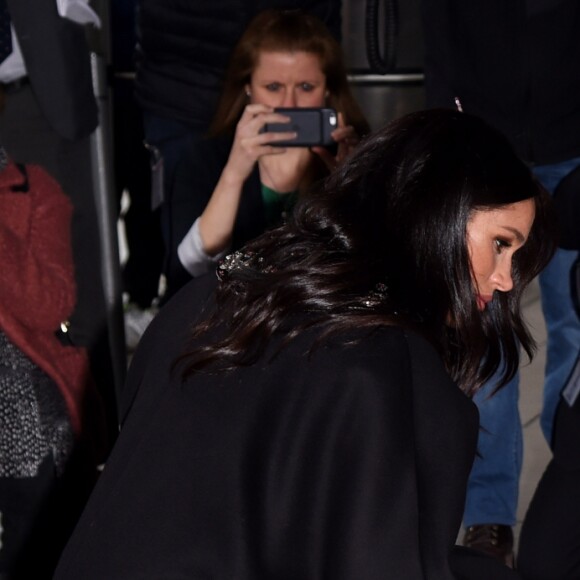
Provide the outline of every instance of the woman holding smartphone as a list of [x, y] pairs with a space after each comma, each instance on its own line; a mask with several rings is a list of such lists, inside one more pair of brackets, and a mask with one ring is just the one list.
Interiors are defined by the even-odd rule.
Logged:
[[[225, 80], [223, 94], [209, 134], [224, 145], [213, 160], [192, 160], [178, 169], [174, 210], [182, 225], [181, 231], [173, 233], [180, 242], [178, 252], [179, 260], [184, 269], [183, 281], [206, 272], [230, 249], [236, 249], [271, 226], [279, 224], [298, 196], [303, 194], [313, 182], [325, 176], [334, 165], [346, 156], [369, 127], [350, 91], [341, 48], [322, 22], [315, 17], [299, 11], [268, 10], [255, 17], [234, 50]], [[280, 133], [264, 132], [265, 125], [272, 123], [287, 123], [289, 118], [273, 110], [279, 108], [331, 108], [338, 112], [338, 125], [331, 135], [337, 145], [334, 152], [322, 147], [280, 147], [276, 142], [294, 139], [292, 130]], [[190, 184], [192, 177], [198, 185], [196, 191], [179, 187], [180, 181]]]

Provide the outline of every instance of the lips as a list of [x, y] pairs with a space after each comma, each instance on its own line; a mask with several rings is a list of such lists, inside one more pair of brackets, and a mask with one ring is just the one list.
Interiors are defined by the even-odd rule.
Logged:
[[476, 296], [478, 308], [481, 310], [485, 310], [487, 303], [488, 303], [492, 301], [493, 297], [492, 295], [481, 295], [479, 294]]

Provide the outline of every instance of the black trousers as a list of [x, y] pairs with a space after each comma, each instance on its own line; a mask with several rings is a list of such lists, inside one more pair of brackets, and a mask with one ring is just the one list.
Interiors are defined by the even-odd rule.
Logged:
[[51, 455], [47, 456], [34, 477], [22, 478], [0, 478], [0, 513], [2, 517], [2, 547], [0, 551], [0, 580], [50, 580], [61, 553], [78, 519], [96, 481], [97, 475], [93, 465], [87, 462], [87, 453], [83, 450], [77, 449], [60, 477], [56, 476], [55, 464]]
[[130, 206], [124, 218], [126, 238], [129, 254], [123, 272], [123, 291], [129, 295], [129, 300], [142, 308], [148, 308], [158, 296], [159, 283], [163, 265], [164, 249], [159, 210], [153, 211], [151, 199], [151, 179], [150, 156], [144, 143], [143, 115], [133, 95], [133, 80], [116, 79], [113, 88], [113, 127], [115, 184], [117, 196], [120, 203], [122, 193], [127, 189], [130, 199]]

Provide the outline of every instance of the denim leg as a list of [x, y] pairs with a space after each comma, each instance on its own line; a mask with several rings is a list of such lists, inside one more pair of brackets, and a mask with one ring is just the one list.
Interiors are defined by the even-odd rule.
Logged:
[[480, 429], [478, 441], [478, 454], [475, 459], [469, 479], [464, 514], [464, 526], [493, 523], [513, 526], [516, 521], [516, 515], [523, 450], [522, 445], [522, 433], [518, 405], [519, 390], [518, 389], [519, 379], [517, 375], [495, 395], [490, 396], [497, 382], [492, 377], [473, 398], [480, 412]]
[[[542, 306], [547, 332], [547, 358], [545, 372], [544, 399], [541, 417], [541, 426], [547, 441], [551, 444], [554, 415], [561, 393], [579, 355], [580, 349], [580, 322], [574, 306], [571, 290], [571, 278], [572, 266], [578, 255], [577, 251], [558, 249], [547, 268], [539, 276], [541, 292]], [[580, 164], [580, 157], [560, 163], [535, 167], [534, 174], [552, 194], [563, 178]]]

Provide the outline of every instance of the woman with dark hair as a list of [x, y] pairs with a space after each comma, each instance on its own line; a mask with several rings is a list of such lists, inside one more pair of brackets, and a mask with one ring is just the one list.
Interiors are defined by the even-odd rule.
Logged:
[[[220, 142], [219, 154], [211, 159], [193, 156], [178, 168], [176, 182], [175, 223], [181, 223], [174, 236], [180, 241], [176, 251], [183, 271], [182, 282], [207, 272], [231, 249], [237, 249], [270, 227], [279, 224], [296, 200], [316, 181], [328, 175], [330, 169], [348, 154], [361, 135], [368, 133], [369, 127], [350, 91], [341, 48], [323, 23], [314, 16], [298, 10], [272, 10], [259, 13], [250, 23], [234, 49], [224, 81], [223, 93], [209, 134]], [[284, 133], [262, 132], [267, 123], [288, 123], [289, 117], [273, 112], [278, 107], [293, 108], [331, 108], [338, 112], [337, 125], [331, 134], [337, 148], [332, 151], [324, 147], [279, 147], [275, 142], [295, 138], [291, 124]], [[169, 295], [179, 288], [170, 284]]]
[[502, 364], [505, 381], [518, 367], [517, 339], [531, 356], [534, 344], [521, 319], [519, 306], [523, 289], [548, 261], [554, 248], [548, 198], [502, 136], [478, 118], [452, 111], [434, 110], [405, 116], [365, 140], [351, 157], [326, 180], [319, 191], [301, 199], [288, 223], [263, 235], [221, 262], [217, 279], [210, 275], [189, 285], [165, 307], [145, 335], [133, 361], [124, 395], [125, 418], [117, 445], [58, 568], [56, 578], [194, 578], [391, 579], [512, 578], [515, 573], [489, 557], [454, 546], [461, 520], [466, 482], [474, 455], [478, 429], [476, 408], [467, 397]]

